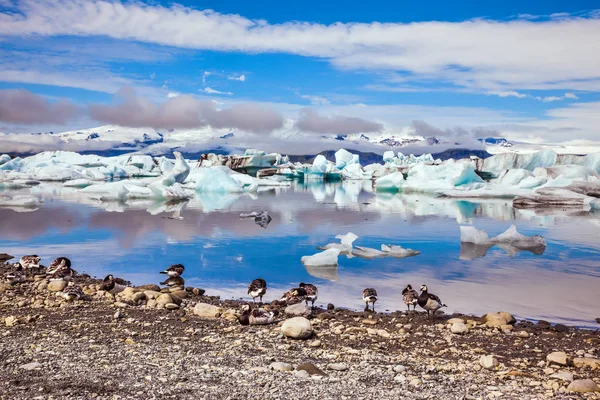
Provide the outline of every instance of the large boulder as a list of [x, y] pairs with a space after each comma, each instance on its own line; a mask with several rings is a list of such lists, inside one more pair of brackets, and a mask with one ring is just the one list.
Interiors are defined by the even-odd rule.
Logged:
[[568, 365], [569, 361], [569, 359], [566, 353], [564, 352], [554, 352], [547, 355], [546, 359], [548, 363], [552, 363], [564, 366]]
[[212, 319], [217, 318], [222, 314], [223, 309], [219, 307], [205, 303], [197, 303], [193, 310], [194, 314], [202, 318], [208, 318]]
[[568, 385], [567, 390], [574, 392], [582, 393], [595, 392], [599, 392], [600, 388], [593, 380], [589, 379], [578, 379], [580, 380], [575, 380]]
[[295, 317], [286, 320], [281, 327], [281, 331], [285, 336], [296, 339], [307, 339], [312, 336], [313, 331], [311, 322], [307, 319], [303, 317]]

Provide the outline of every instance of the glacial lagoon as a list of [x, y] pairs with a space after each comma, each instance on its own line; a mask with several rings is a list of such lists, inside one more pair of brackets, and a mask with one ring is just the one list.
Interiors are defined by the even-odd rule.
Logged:
[[[424, 283], [449, 306], [443, 311], [476, 314], [505, 310], [519, 317], [595, 328], [600, 294], [600, 214], [564, 209], [518, 210], [513, 208], [510, 199], [469, 201], [412, 194], [374, 193], [371, 181], [345, 181], [336, 183], [311, 182], [261, 190], [256, 193], [198, 193], [188, 201], [129, 200], [125, 202], [105, 202], [84, 197], [75, 189], [49, 183], [13, 192], [42, 198], [40, 208], [0, 207], [0, 251], [18, 256], [37, 253], [45, 265], [57, 256], [69, 256], [78, 272], [100, 277], [111, 273], [137, 284], [158, 283], [164, 275], [157, 273], [170, 264], [184, 263], [186, 284], [205, 288], [208, 295], [219, 295], [223, 298], [246, 298], [247, 283], [258, 276], [266, 279], [269, 285], [265, 301], [276, 299], [287, 289], [302, 281], [316, 284], [319, 288], [318, 306], [329, 303], [353, 309], [362, 309], [361, 291], [366, 287], [374, 287], [379, 291], [378, 311], [403, 310], [401, 290], [408, 283], [418, 287]], [[402, 259], [388, 258], [365, 259], [340, 255], [338, 267], [305, 267], [300, 261], [302, 256], [316, 254], [316, 247], [337, 241], [334, 236], [349, 232], [359, 235], [355, 245], [379, 249], [382, 244], [393, 244], [421, 251], [419, 255]], [[485, 250], [460, 242], [460, 226], [471, 225], [495, 237], [514, 224], [523, 235], [543, 235], [548, 246], [540, 253], [495, 246]], [[262, 227], [251, 219], [240, 219], [240, 213], [267, 210], [272, 219], [268, 225]]]

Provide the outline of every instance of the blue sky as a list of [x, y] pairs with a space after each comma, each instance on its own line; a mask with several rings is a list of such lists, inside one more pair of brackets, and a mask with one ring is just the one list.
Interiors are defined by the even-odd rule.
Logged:
[[[447, 128], [482, 129], [500, 136], [537, 143], [596, 142], [600, 108], [600, 14], [593, 1], [554, 1], [456, 2], [442, 1], [404, 2], [230, 1], [133, 2], [56, 0], [1, 0], [0, 14], [0, 132], [28, 132], [41, 129], [57, 131], [126, 121], [105, 113], [102, 119], [88, 109], [99, 104], [119, 104], [116, 93], [124, 87], [135, 90], [121, 109], [137, 115], [142, 108], [154, 115], [165, 115], [173, 108], [193, 109], [201, 115], [196, 125], [215, 127], [205, 110], [209, 101], [219, 110], [246, 102], [281, 115], [280, 127], [271, 124], [263, 134], [296, 129], [306, 107], [315, 112], [316, 123], [354, 118], [358, 128], [337, 132], [335, 123], [311, 133], [418, 134], [410, 122], [421, 119], [444, 132]], [[162, 128], [164, 123], [158, 124], [150, 117], [147, 126]], [[194, 128], [194, 122], [187, 122], [173, 128]], [[248, 124], [240, 123], [228, 127], [243, 130]], [[129, 124], [147, 123], [142, 117]], [[372, 132], [362, 132], [365, 126], [375, 127]], [[170, 124], [176, 116], [164, 116]], [[33, 116], [19, 110], [30, 109]], [[238, 111], [233, 119], [244, 117]]]

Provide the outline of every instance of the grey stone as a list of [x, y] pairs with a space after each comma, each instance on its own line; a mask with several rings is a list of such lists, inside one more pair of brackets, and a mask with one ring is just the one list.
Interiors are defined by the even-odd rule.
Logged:
[[291, 364], [282, 362], [275, 362], [271, 364], [270, 363], [270, 368], [277, 371], [285, 371], [285, 372], [294, 370], [293, 369], [293, 367]]
[[494, 355], [482, 355], [480, 358], [479, 363], [482, 367], [489, 370], [493, 369], [498, 366], [498, 362]]
[[453, 334], [462, 334], [467, 332], [468, 331], [468, 327], [462, 322], [454, 322], [451, 327], [450, 330]]
[[47, 289], [52, 292], [59, 292], [63, 290], [67, 285], [67, 282], [63, 280], [53, 280], [55, 281], [50, 281], [48, 284]]
[[38, 362], [34, 362], [26, 364], [20, 366], [21, 369], [26, 369], [24, 370], [31, 371], [36, 369], [40, 369], [42, 366], [43, 365]]
[[209, 318], [213, 319], [219, 317], [223, 310], [222, 308], [212, 305], [205, 303], [197, 303], [193, 310], [194, 314], [202, 318]]
[[565, 366], [568, 364], [568, 357], [566, 353], [564, 352], [555, 352], [548, 354], [546, 357], [547, 362]]
[[285, 314], [291, 316], [306, 316], [310, 314], [310, 310], [305, 303], [298, 303], [286, 307], [284, 311]]
[[572, 373], [565, 371], [560, 371], [549, 376], [552, 378], [570, 382], [573, 381], [574, 378]]
[[344, 363], [331, 363], [327, 365], [328, 369], [329, 369], [337, 371], [344, 371], [348, 369], [348, 366]]
[[295, 317], [286, 320], [281, 327], [281, 331], [285, 336], [296, 339], [307, 339], [312, 336], [313, 331], [311, 322], [307, 319], [303, 317]]
[[571, 382], [567, 388], [568, 391], [576, 392], [581, 393], [596, 392], [600, 391], [600, 387], [591, 379], [578, 379], [580, 380], [575, 380]]

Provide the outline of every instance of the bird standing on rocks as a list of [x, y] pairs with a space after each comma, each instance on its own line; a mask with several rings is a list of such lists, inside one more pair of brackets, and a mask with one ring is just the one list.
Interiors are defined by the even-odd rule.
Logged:
[[294, 288], [289, 290], [282, 295], [280, 301], [284, 302], [288, 305], [291, 305], [299, 303], [305, 300], [307, 293], [305, 289], [300, 287]]
[[71, 262], [68, 258], [64, 257], [57, 257], [51, 264], [46, 271], [46, 275], [52, 280], [63, 280], [67, 281], [71, 280], [74, 272], [71, 268]]
[[373, 312], [375, 311], [374, 309], [375, 303], [378, 299], [377, 291], [373, 288], [367, 288], [365, 289], [364, 289], [362, 294], [363, 298], [363, 300], [365, 303], [365, 311], [369, 311], [368, 303], [372, 303], [373, 308]]
[[264, 325], [273, 323], [279, 314], [278, 310], [267, 310], [260, 308], [252, 309], [248, 304], [241, 306], [242, 312], [237, 318], [241, 325]]
[[430, 310], [431, 312], [431, 316], [435, 316], [435, 312], [439, 309], [446, 306], [440, 299], [439, 297], [433, 294], [429, 293], [426, 285], [422, 285], [420, 289], [421, 293], [418, 298], [418, 305], [427, 311], [428, 317], [430, 316]]
[[103, 290], [112, 294], [116, 294], [121, 292], [124, 290], [126, 286], [117, 282], [117, 281], [111, 273], [104, 278], [102, 285], [102, 290]]
[[174, 264], [165, 270], [160, 272], [161, 274], [165, 274], [169, 276], [170, 277], [178, 277], [182, 275], [185, 269], [185, 267], [181, 264]]
[[262, 305], [262, 297], [266, 294], [267, 288], [267, 284], [265, 280], [261, 278], [254, 279], [249, 285], [247, 293], [252, 297], [254, 302], [257, 296]]
[[23, 268], [25, 272], [29, 271], [33, 271], [34, 269], [39, 272], [41, 267], [40, 268], [40, 264], [41, 258], [37, 255], [28, 255], [21, 257], [21, 258], [18, 264]]
[[62, 296], [69, 302], [81, 299], [84, 295], [83, 291], [80, 286], [75, 285], [72, 281], [68, 283], [68, 285], [63, 289], [62, 294]]
[[417, 291], [413, 289], [411, 285], [410, 284], [406, 286], [406, 287], [402, 292], [403, 297], [403, 301], [407, 306], [408, 311], [410, 311], [410, 306], [412, 305], [413, 306], [413, 310], [416, 310], [416, 307], [418, 303], [418, 299], [419, 295]]
[[299, 288], [303, 288], [306, 292], [305, 301], [307, 306], [308, 306], [308, 302], [311, 301], [313, 310], [314, 308], [314, 304], [318, 297], [318, 290], [316, 286], [312, 284], [309, 284], [302, 282], [299, 284]]

